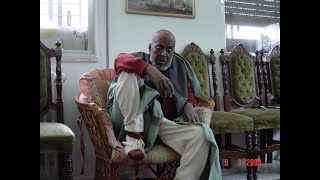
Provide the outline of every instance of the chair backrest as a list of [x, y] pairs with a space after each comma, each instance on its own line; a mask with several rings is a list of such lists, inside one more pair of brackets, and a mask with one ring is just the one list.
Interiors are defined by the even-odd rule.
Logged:
[[[264, 104], [261, 100], [262, 89], [260, 88], [263, 84], [263, 80], [261, 71], [261, 67], [257, 58], [251, 55], [248, 51], [242, 44], [237, 44], [239, 45], [235, 46], [229, 55], [225, 55], [223, 49], [221, 49], [220, 61], [222, 65], [222, 74], [224, 93], [224, 107], [225, 111], [231, 111], [231, 110], [243, 107], [258, 107]], [[255, 53], [258, 55], [258, 52]]]
[[266, 98], [266, 106], [273, 106], [277, 104], [280, 104], [280, 48], [279, 46], [275, 46], [272, 50], [270, 54], [264, 60], [263, 57], [264, 52], [261, 50], [260, 52], [261, 56], [261, 60], [263, 63], [263, 68], [264, 82]]
[[[40, 40], [40, 118], [47, 114], [49, 110], [56, 110], [56, 114], [57, 122], [64, 123], [63, 107], [62, 94], [62, 90], [61, 61], [62, 53], [61, 44], [59, 41], [55, 44], [56, 48], [54, 49], [46, 47]], [[55, 71], [56, 77], [55, 81], [56, 93], [56, 102], [53, 101], [53, 87], [51, 79], [51, 58], [54, 58], [56, 61], [56, 67]]]
[[115, 73], [114, 69], [96, 69], [88, 73], [83, 74], [79, 81], [80, 89], [81, 91], [87, 99], [88, 102], [92, 102], [97, 104], [98, 106], [102, 108], [106, 108], [107, 92], [109, 88], [109, 86], [115, 75]]
[[[214, 100], [215, 102], [215, 107], [214, 105], [215, 110], [220, 110], [219, 102], [219, 98], [217, 92], [217, 85], [216, 70], [215, 66], [216, 58], [212, 49], [211, 48], [210, 55], [210, 56], [205, 54], [198, 45], [193, 42], [186, 46], [181, 54], [189, 63], [193, 69], [195, 73], [200, 84], [201, 92], [201, 98], [206, 101], [210, 100]], [[212, 85], [214, 89], [214, 92], [210, 91], [212, 90]]]

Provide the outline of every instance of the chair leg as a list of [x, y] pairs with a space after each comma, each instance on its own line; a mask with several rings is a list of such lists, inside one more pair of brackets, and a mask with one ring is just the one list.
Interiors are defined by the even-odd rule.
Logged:
[[[267, 131], [264, 129], [262, 130], [260, 130], [260, 149], [262, 150], [266, 148], [267, 141], [266, 140], [266, 135]], [[266, 160], [265, 154], [262, 154], [260, 155], [261, 163], [265, 163], [265, 158]]]
[[[232, 143], [232, 134], [230, 133], [226, 133], [225, 136], [225, 146], [227, 150], [228, 148], [229, 147], [230, 147]], [[232, 166], [231, 158], [227, 158], [228, 164], [225, 168], [228, 169], [230, 169]]]
[[[273, 142], [273, 129], [268, 129], [267, 132], [267, 147], [271, 146], [273, 144], [272, 140]], [[272, 163], [272, 157], [273, 159], [272, 154], [272, 153], [267, 153], [267, 163]]]
[[[222, 138], [221, 134], [216, 134], [218, 135], [215, 135], [216, 142], [218, 146], [220, 153], [222, 149], [222, 143], [221, 145]], [[220, 167], [223, 168], [223, 165], [221, 159], [219, 160], [220, 164]]]
[[254, 155], [252, 159], [253, 161], [253, 163], [251, 163], [253, 170], [253, 179], [256, 180], [258, 179], [257, 170], [258, 168], [257, 159], [259, 156], [258, 150], [257, 148], [257, 144], [258, 140], [257, 131], [253, 131], [252, 138], [252, 147], [253, 155]]
[[[248, 131], [246, 131], [246, 152], [247, 156], [246, 158], [246, 162], [247, 162], [249, 158], [250, 161], [250, 156], [252, 153], [252, 133]], [[247, 174], [247, 180], [252, 180], [252, 167], [250, 166], [246, 166]]]
[[58, 153], [58, 166], [59, 176], [59, 180], [73, 180], [72, 171], [73, 171], [72, 166], [72, 157], [71, 153]]
[[107, 180], [105, 179], [119, 180], [120, 178], [118, 174], [118, 171], [120, 166], [116, 164], [110, 163], [104, 160], [97, 157], [96, 158], [95, 176], [94, 180]]

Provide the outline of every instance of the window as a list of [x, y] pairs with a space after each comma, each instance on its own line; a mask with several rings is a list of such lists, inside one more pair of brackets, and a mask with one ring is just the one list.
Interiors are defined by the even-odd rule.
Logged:
[[89, 21], [93, 19], [91, 14], [93, 7], [93, 0], [40, 0], [40, 38], [43, 43], [48, 47], [54, 48], [57, 40], [61, 42], [64, 56], [62, 57], [65, 59], [69, 57], [84, 58], [90, 58], [90, 56], [94, 57], [94, 48], [93, 39], [94, 35], [93, 28], [89, 26]]
[[259, 50], [263, 49], [266, 53], [270, 52], [273, 47], [280, 44], [280, 25], [279, 27], [280, 19], [280, 0], [225, 0], [225, 9], [226, 31], [226, 46], [227, 52], [230, 52], [237, 44], [241, 43], [248, 48], [249, 52], [254, 54], [255, 50]]

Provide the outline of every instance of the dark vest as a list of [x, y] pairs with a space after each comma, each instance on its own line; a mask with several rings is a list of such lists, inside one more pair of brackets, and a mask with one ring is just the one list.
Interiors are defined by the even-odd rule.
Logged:
[[[171, 65], [165, 73], [163, 73], [170, 81], [173, 85], [175, 93], [173, 96], [175, 103], [177, 117], [181, 116], [183, 111], [184, 106], [188, 98], [187, 76], [187, 72], [185, 66], [183, 62], [178, 55], [174, 54], [173, 57], [172, 63]], [[137, 53], [132, 53], [132, 55], [143, 58], [142, 59], [142, 60], [150, 64], [151, 64], [150, 59], [150, 54], [149, 54], [142, 52], [135, 52]], [[144, 77], [145, 84], [146, 84], [152, 88], [156, 89], [155, 88], [154, 84], [151, 82], [148, 76]]]

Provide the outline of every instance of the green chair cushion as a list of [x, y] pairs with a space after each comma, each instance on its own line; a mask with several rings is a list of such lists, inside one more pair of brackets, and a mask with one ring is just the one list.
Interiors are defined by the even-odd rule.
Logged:
[[219, 134], [230, 133], [239, 132], [252, 131], [253, 129], [253, 119], [250, 117], [239, 114], [228, 112], [217, 111], [213, 111], [211, 119], [210, 127], [213, 131], [214, 134]]
[[40, 151], [41, 153], [46, 152], [72, 152], [73, 144], [75, 140], [75, 136], [72, 130], [67, 126], [65, 124], [53, 122], [40, 122]]
[[40, 112], [46, 107], [47, 103], [47, 82], [46, 61], [46, 57], [43, 51], [41, 49], [40, 52]]
[[231, 112], [241, 114], [253, 118], [254, 124], [254, 129], [263, 129], [276, 128], [280, 128], [280, 110], [278, 109], [272, 109], [254, 108], [243, 108], [245, 109], [240, 109], [234, 110]]

